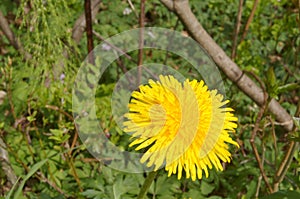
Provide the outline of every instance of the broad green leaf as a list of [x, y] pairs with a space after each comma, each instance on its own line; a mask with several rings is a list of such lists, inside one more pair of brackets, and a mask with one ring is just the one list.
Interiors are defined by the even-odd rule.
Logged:
[[215, 188], [215, 186], [211, 184], [210, 184], [203, 180], [201, 183], [200, 188], [201, 192], [203, 195], [207, 195], [211, 193]]

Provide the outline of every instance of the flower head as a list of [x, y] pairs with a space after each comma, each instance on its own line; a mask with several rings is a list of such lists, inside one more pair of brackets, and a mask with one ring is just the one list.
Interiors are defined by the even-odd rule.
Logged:
[[202, 178], [202, 171], [208, 178], [208, 169], [212, 169], [213, 165], [217, 170], [223, 170], [221, 162], [230, 162], [231, 155], [229, 151], [228, 143], [238, 146], [238, 144], [230, 137], [229, 133], [235, 132], [237, 118], [231, 113], [233, 109], [224, 107], [229, 101], [223, 101], [223, 96], [215, 90], [210, 91], [205, 85], [203, 81], [191, 80], [186, 80], [183, 84], [172, 76], [160, 76], [160, 81], [149, 80], [149, 84], [140, 86], [138, 91], [132, 92], [132, 98], [129, 104], [129, 112], [124, 116], [129, 120], [124, 122], [124, 131], [132, 133], [132, 138], [136, 138], [129, 146], [139, 145], [134, 150], [147, 149], [141, 159], [142, 163], [147, 162], [148, 167], [154, 166], [154, 171], [164, 166], [169, 175], [177, 173], [179, 180], [182, 176], [182, 171], [184, 170], [187, 178], [194, 180]]

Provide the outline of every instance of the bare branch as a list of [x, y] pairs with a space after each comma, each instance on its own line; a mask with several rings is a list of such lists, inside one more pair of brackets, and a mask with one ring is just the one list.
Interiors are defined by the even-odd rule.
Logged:
[[241, 42], [243, 41], [247, 34], [249, 28], [252, 21], [257, 7], [259, 2], [259, 0], [255, 0], [255, 1], [252, 8], [251, 12], [246, 24], [241, 40]]
[[11, 29], [10, 30], [9, 24], [5, 17], [1, 11], [0, 9], [0, 27], [2, 30], [4, 34], [7, 38], [9, 40], [10, 44], [14, 46], [14, 48], [19, 49], [20, 47], [16, 39], [14, 34]]
[[236, 27], [233, 39], [233, 45], [232, 50], [231, 59], [234, 59], [236, 56], [236, 51], [238, 40], [239, 30], [240, 32], [241, 20], [242, 14], [243, 4], [244, 0], [239, 0], [238, 14], [237, 17]]
[[[223, 50], [211, 37], [202, 26], [197, 19], [191, 10], [188, 0], [160, 0], [165, 6], [176, 13], [192, 36], [208, 53], [219, 67], [231, 81], [232, 81], [247, 95], [256, 103], [260, 106], [262, 106], [264, 101], [263, 93], [262, 89], [257, 86], [248, 76], [244, 74], [237, 64], [230, 59]], [[269, 104], [268, 108], [275, 116], [278, 122], [286, 124], [284, 126], [286, 130], [291, 131], [293, 127], [293, 122], [292, 118], [282, 106], [273, 98]]]
[[[73, 27], [72, 33], [72, 37], [75, 42], [78, 43], [80, 42], [81, 38], [82, 38], [86, 27], [85, 14], [84, 12], [76, 21]], [[91, 12], [92, 20], [94, 20], [96, 15], [98, 12], [100, 8], [100, 6], [101, 0], [93, 0], [91, 3]]]
[[93, 34], [91, 10], [91, 0], [85, 0], [84, 6], [85, 8], [85, 15], [86, 27], [87, 43], [88, 53], [89, 53], [88, 57], [89, 63], [93, 64], [94, 66], [94, 60], [93, 51], [94, 47], [93, 42]]
[[[76, 21], [73, 27], [72, 32], [72, 38], [76, 44], [78, 44], [83, 36], [84, 33], [86, 29], [86, 25], [85, 14], [84, 12]], [[100, 6], [101, 0], [93, 0], [91, 3], [91, 13], [92, 21], [93, 21], [100, 8]], [[64, 63], [62, 62], [54, 66], [53, 71], [54, 76], [57, 80], [58, 79], [64, 68]], [[69, 58], [69, 54], [66, 48], [63, 52], [63, 56], [67, 59]]]
[[263, 162], [260, 157], [255, 143], [255, 140], [259, 126], [265, 112], [268, 102], [268, 94], [263, 83], [260, 79], [259, 77], [252, 73], [250, 73], [259, 83], [263, 91], [264, 102], [260, 108], [255, 124], [255, 125], [252, 132], [250, 142], [251, 145], [257, 162], [263, 179], [270, 193], [273, 193], [273, 190], [270, 184], [267, 176], [264, 170], [263, 163]]
[[[289, 143], [289, 147], [278, 169], [275, 175], [274, 182], [274, 190], [277, 191], [278, 191], [279, 187], [279, 185], [284, 178], [288, 169], [289, 168], [291, 163], [294, 156], [294, 154], [297, 149], [299, 150], [299, 143], [294, 141], [292, 141]], [[299, 117], [300, 115], [300, 100], [297, 105], [297, 108], [295, 113], [295, 117]], [[295, 132], [299, 130], [297, 126], [295, 124], [294, 127], [293, 132]]]
[[7, 38], [12, 46], [22, 54], [26, 60], [31, 58], [32, 56], [28, 53], [24, 51], [23, 47], [19, 41], [17, 39], [9, 26], [9, 24], [7, 20], [1, 11], [0, 9], [0, 30], [1, 28], [4, 34]]

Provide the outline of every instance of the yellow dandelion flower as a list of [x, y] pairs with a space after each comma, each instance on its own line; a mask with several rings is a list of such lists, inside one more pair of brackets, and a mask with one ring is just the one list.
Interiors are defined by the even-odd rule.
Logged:
[[221, 162], [230, 162], [231, 155], [229, 151], [228, 143], [238, 146], [237, 142], [233, 141], [229, 134], [235, 131], [237, 118], [231, 113], [233, 109], [224, 107], [229, 101], [223, 101], [223, 96], [215, 90], [210, 91], [203, 81], [187, 80], [182, 84], [172, 76], [160, 76], [160, 81], [149, 80], [149, 84], [140, 86], [138, 91], [132, 92], [132, 98], [129, 104], [129, 111], [125, 116], [128, 120], [124, 122], [124, 131], [132, 133], [132, 138], [136, 138], [129, 146], [139, 145], [134, 150], [147, 149], [141, 159], [142, 164], [146, 162], [148, 167], [154, 166], [154, 171], [164, 166], [169, 176], [177, 173], [179, 180], [182, 176], [182, 172], [184, 169], [187, 178], [194, 180], [202, 178], [202, 171], [208, 178], [208, 169], [212, 169], [213, 165], [217, 170], [223, 170]]

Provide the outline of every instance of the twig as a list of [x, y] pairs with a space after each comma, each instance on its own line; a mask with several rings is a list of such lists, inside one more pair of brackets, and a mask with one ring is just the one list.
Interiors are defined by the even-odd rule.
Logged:
[[4, 34], [7, 38], [12, 46], [17, 50], [23, 55], [24, 55], [25, 60], [27, 60], [31, 58], [33, 56], [28, 53], [24, 51], [23, 47], [19, 41], [18, 41], [13, 32], [10, 28], [8, 22], [1, 11], [0, 9], [0, 30], [1, 28]]
[[[128, 54], [122, 49], [119, 48], [113, 44], [109, 42], [103, 37], [98, 33], [94, 31], [93, 30], [94, 35], [99, 39], [103, 41], [115, 50], [125, 56], [128, 60], [133, 62], [133, 63], [137, 64], [138, 62], [135, 60]], [[151, 71], [146, 68], [143, 69], [148, 72], [150, 75], [156, 79], [158, 79], [156, 75], [154, 75]], [[121, 68], [122, 70], [127, 71], [127, 69]]]
[[238, 14], [237, 17], [236, 26], [233, 39], [233, 44], [231, 56], [231, 59], [234, 59], [236, 56], [236, 52], [238, 37], [240, 29], [241, 23], [242, 12], [243, 6], [243, 2], [244, 2], [243, 0], [239, 0]]
[[242, 42], [246, 36], [249, 28], [252, 21], [257, 7], [259, 2], [259, 0], [255, 0], [255, 1], [252, 8], [251, 12], [246, 24], [244, 31], [242, 35], [241, 41], [239, 42]]
[[125, 74], [127, 71], [127, 69], [123, 62], [120, 58], [119, 56], [116, 61], [116, 62], [119, 67], [120, 69], [121, 67], [122, 72]]
[[87, 39], [88, 57], [89, 63], [90, 63], [94, 65], [94, 63], [95, 65], [94, 60], [95, 62], [93, 52], [94, 47], [93, 42], [92, 20], [91, 5], [91, 0], [85, 0], [84, 6], [85, 8], [85, 13], [86, 27]]
[[[262, 179], [262, 175], [261, 173], [258, 179], [257, 188], [256, 189], [255, 198], [258, 198], [259, 194], [259, 192], [261, 184]], [[261, 162], [262, 160], [262, 165], [264, 165], [265, 157], [265, 146], [263, 141], [262, 143], [262, 148], [263, 152], [262, 155], [262, 159]]]
[[76, 124], [75, 126], [76, 132], [73, 139], [70, 150], [68, 153], [69, 156], [71, 156], [72, 152], [75, 147], [76, 141], [77, 143], [78, 136], [78, 132], [76, 128]]
[[[247, 95], [256, 103], [260, 106], [262, 106], [264, 102], [264, 95], [261, 88], [258, 87], [247, 75], [243, 74], [242, 70], [238, 67], [236, 63], [231, 60], [222, 49], [211, 37], [202, 26], [199, 22], [195, 15], [193, 14], [189, 5], [188, 0], [160, 0], [166, 7], [172, 11], [174, 11], [191, 35], [206, 51], [211, 57], [217, 65], [231, 81], [232, 81]], [[281, 123], [285, 123], [284, 128], [290, 132], [293, 128], [292, 118], [287, 111], [274, 99], [272, 99], [268, 107], [269, 111], [275, 115], [277, 121]]]
[[[292, 141], [289, 143], [289, 147], [278, 169], [275, 175], [274, 179], [274, 183], [273, 188], [274, 186], [274, 191], [277, 191], [279, 187], [279, 185], [284, 178], [287, 171], [292, 161], [294, 153], [299, 146], [299, 143], [294, 141]], [[297, 107], [297, 109], [295, 115], [297, 117], [299, 117], [300, 113], [300, 102], [299, 100]], [[296, 125], [294, 125], [293, 132], [300, 131], [298, 130]]]
[[119, 48], [113, 44], [111, 43], [106, 40], [105, 39], [105, 38], [100, 35], [100, 34], [93, 30], [93, 34], [99, 39], [107, 44], [115, 50], [126, 57], [128, 59], [134, 63], [137, 64], [137, 61], [135, 60], [123, 50]]
[[131, 1], [132, 0], [127, 0], [127, 1], [129, 4], [131, 8], [135, 14], [137, 18], [139, 17], [137, 12], [136, 11], [135, 7], [134, 6]]
[[274, 186], [273, 184], [274, 190], [274, 191], [278, 191], [279, 186], [280, 182], [284, 179], [286, 173], [293, 158], [294, 153], [298, 147], [299, 144], [296, 142], [292, 141], [289, 143], [289, 147], [286, 154], [285, 154], [284, 158], [281, 163], [280, 166], [277, 171], [275, 175]]
[[41, 179], [41, 181], [46, 182], [48, 184], [61, 194], [65, 196], [67, 196], [67, 195], [66, 192], [65, 194], [63, 190], [54, 183], [52, 182], [47, 178], [46, 178], [42, 172], [37, 172], [37, 174]]
[[[76, 42], [74, 43], [79, 43], [81, 39], [86, 28], [86, 26], [85, 13], [83, 13], [76, 21], [73, 27], [72, 32], [72, 39]], [[92, 20], [94, 20], [96, 15], [98, 12], [100, 8], [100, 6], [101, 0], [92, 0], [91, 5], [91, 14]]]
[[[17, 178], [13, 171], [13, 170], [10, 165], [8, 157], [8, 153], [7, 155], [1, 153], [7, 153], [7, 151], [6, 152], [2, 151], [7, 147], [16, 159], [16, 161], [22, 165], [26, 172], [29, 172], [29, 168], [22, 162], [18, 156], [11, 148], [8, 144], [4, 143], [1, 137], [0, 138], [0, 153], [1, 165], [3, 169], [3, 170], [6, 174], [9, 181], [13, 184], [15, 184], [17, 180]], [[41, 172], [38, 172], [34, 175], [40, 180], [46, 182], [52, 187], [60, 193], [66, 195], [56, 184], [52, 182], [44, 176]], [[4, 159], [1, 159], [2, 158]]]
[[264, 95], [264, 102], [259, 111], [255, 124], [254, 128], [251, 135], [250, 143], [252, 147], [254, 154], [260, 170], [262, 176], [270, 193], [273, 193], [273, 190], [264, 171], [263, 165], [261, 160], [257, 149], [255, 143], [255, 139], [260, 122], [265, 112], [267, 106], [268, 100], [268, 95], [265, 89], [265, 87], [263, 83], [254, 73], [250, 73], [259, 83], [263, 91]]
[[140, 13], [139, 24], [140, 28], [139, 37], [139, 43], [138, 60], [138, 70], [137, 85], [139, 85], [141, 81], [142, 72], [143, 56], [144, 38], [144, 28], [145, 10], [145, 0], [141, 0], [140, 3]]
[[[136, 64], [137, 62], [129, 55], [123, 50], [114, 45], [106, 40], [105, 39], [105, 38], [100, 35], [100, 34], [93, 30], [93, 34], [100, 40], [104, 42], [116, 51], [118, 52], [115, 54], [120, 53], [122, 55], [123, 55], [129, 60]], [[118, 57], [116, 61], [117, 64], [120, 69], [121, 67], [122, 72], [125, 74], [127, 72], [127, 68], [126, 67], [123, 63], [119, 56], [116, 57]], [[127, 76], [125, 76], [132, 86], [133, 84], [134, 86], [134, 82]]]
[[6, 149], [7, 148], [6, 145], [1, 137], [0, 138], [0, 164], [2, 169], [6, 176], [8, 180], [12, 185], [16, 183], [17, 179], [17, 176], [15, 174], [10, 162], [8, 153]]
[[[276, 140], [275, 126], [273, 121], [271, 117], [268, 117], [269, 120], [271, 124], [272, 132], [272, 136], [274, 144], [275, 154], [275, 161], [276, 159], [277, 156], [278, 158], [277, 154], [278, 155], [277, 138]], [[275, 167], [277, 166], [277, 162], [276, 160], [275, 163]]]
[[84, 191], [83, 190], [81, 186], [81, 182], [79, 178], [76, 170], [74, 166], [73, 160], [72, 156], [70, 159], [67, 155], [65, 157], [67, 160], [69, 166], [73, 175], [73, 177], [74, 177], [77, 184], [79, 188], [80, 192]]
[[51, 109], [59, 112], [60, 113], [61, 113], [66, 116], [72, 121], [74, 120], [72, 115], [71, 115], [63, 110], [56, 106], [50, 105], [46, 105], [45, 108]]
[[0, 27], [12, 46], [16, 49], [19, 49], [20, 48], [19, 43], [18, 43], [14, 34], [11, 29], [10, 30], [9, 24], [2, 12], [0, 9]]

